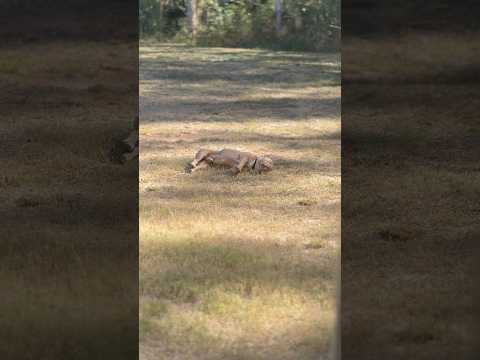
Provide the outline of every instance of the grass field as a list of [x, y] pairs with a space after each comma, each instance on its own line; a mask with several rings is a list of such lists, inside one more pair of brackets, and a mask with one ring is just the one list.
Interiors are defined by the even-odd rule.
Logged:
[[[335, 322], [336, 280], [340, 242], [340, 58], [334, 54], [283, 53], [254, 50], [186, 47], [143, 42], [140, 51], [140, 345], [141, 359], [329, 359]], [[184, 167], [199, 147], [231, 147], [269, 155], [274, 159], [276, 167], [273, 172], [258, 177], [247, 173], [231, 178], [216, 170], [200, 171], [192, 175], [181, 174]]]

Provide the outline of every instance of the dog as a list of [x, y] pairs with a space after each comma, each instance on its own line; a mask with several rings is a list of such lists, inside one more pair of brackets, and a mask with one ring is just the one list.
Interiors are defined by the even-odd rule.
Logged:
[[256, 173], [264, 173], [273, 170], [273, 163], [272, 159], [266, 156], [258, 156], [252, 153], [231, 149], [222, 149], [218, 151], [207, 149], [200, 149], [195, 155], [193, 161], [188, 164], [185, 169], [185, 172], [190, 174], [200, 169], [208, 167], [212, 167], [227, 168], [230, 175], [235, 176], [241, 172], [247, 170]]

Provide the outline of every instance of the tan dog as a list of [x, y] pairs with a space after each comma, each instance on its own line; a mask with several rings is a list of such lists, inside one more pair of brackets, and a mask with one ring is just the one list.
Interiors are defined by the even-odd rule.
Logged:
[[252, 153], [229, 149], [224, 149], [217, 151], [209, 149], [200, 149], [196, 154], [193, 161], [186, 166], [185, 170], [187, 173], [191, 173], [199, 169], [207, 167], [215, 167], [228, 168], [230, 174], [234, 176], [246, 169], [258, 173], [267, 172], [273, 170], [273, 161], [269, 158], [265, 156], [258, 156]]

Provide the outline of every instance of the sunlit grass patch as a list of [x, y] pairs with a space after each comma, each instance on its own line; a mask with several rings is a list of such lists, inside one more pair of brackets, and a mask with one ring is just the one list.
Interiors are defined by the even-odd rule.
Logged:
[[[148, 331], [146, 334], [164, 339], [168, 348], [175, 352], [189, 354], [193, 357], [208, 354], [208, 358], [220, 359], [224, 356], [235, 359], [234, 353], [240, 358], [268, 359], [273, 357], [288, 358], [301, 351], [307, 359], [313, 359], [317, 354], [326, 350], [331, 336], [327, 324], [332, 321], [332, 303], [320, 301], [300, 295], [293, 291], [289, 293], [263, 295], [246, 298], [218, 289], [206, 295], [200, 305], [171, 305], [166, 313], [151, 318], [147, 323], [140, 321]], [[280, 338], [284, 340], [280, 346], [276, 345]]]
[[140, 305], [139, 320], [139, 333], [140, 339], [144, 339], [145, 337], [149, 335], [157, 329], [156, 322], [166, 315], [168, 310], [168, 305], [163, 301], [155, 299], [143, 298]]

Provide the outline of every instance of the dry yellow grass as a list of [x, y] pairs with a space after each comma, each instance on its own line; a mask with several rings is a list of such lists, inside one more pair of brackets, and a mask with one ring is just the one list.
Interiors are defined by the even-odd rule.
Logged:
[[[340, 116], [339, 57], [333, 54], [274, 53], [264, 51], [231, 49], [195, 49], [144, 42], [141, 47], [140, 86], [141, 117], [140, 132], [140, 344], [141, 359], [328, 359], [335, 320], [336, 284], [340, 234]], [[231, 178], [216, 170], [206, 170], [190, 175], [181, 174], [184, 166], [200, 146], [217, 148], [230, 147], [271, 155], [276, 160], [276, 169], [271, 173], [259, 176], [244, 174]]]

